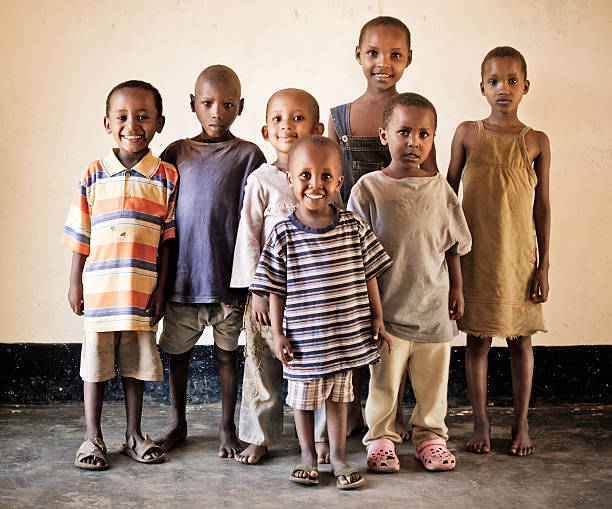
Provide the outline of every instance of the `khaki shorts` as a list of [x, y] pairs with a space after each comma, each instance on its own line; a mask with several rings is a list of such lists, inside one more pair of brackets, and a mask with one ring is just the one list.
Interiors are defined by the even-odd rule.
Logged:
[[117, 365], [119, 375], [145, 381], [163, 381], [163, 372], [159, 354], [156, 345], [156, 333], [151, 331], [117, 331], [115, 332], [85, 332], [81, 353], [80, 377], [87, 382], [102, 382], [115, 377], [115, 365]]
[[195, 345], [201, 336], [206, 326], [212, 326], [214, 342], [216, 346], [223, 350], [230, 351], [236, 351], [238, 344], [238, 339], [243, 325], [243, 309], [238, 306], [230, 305], [223, 303], [182, 303], [169, 301], [166, 306], [163, 324], [163, 330], [160, 338], [159, 345], [164, 351], [170, 354], [180, 354], [190, 351]]
[[298, 381], [288, 380], [287, 396], [286, 401], [287, 405], [295, 409], [304, 410], [317, 410], [322, 406], [325, 400], [329, 399], [334, 402], [343, 403], [347, 403], [353, 401], [352, 370], [336, 373], [328, 376], [302, 382]]

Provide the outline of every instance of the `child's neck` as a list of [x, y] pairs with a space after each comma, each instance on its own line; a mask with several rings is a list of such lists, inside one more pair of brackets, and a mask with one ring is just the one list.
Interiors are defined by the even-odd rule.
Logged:
[[385, 90], [380, 90], [380, 89], [368, 86], [364, 94], [354, 101], [354, 103], [375, 104], [380, 104], [384, 105], [389, 98], [394, 96], [398, 94], [395, 86]]
[[116, 153], [117, 158], [125, 168], [131, 169], [139, 163], [141, 159], [147, 155], [149, 151], [148, 147], [141, 151], [135, 153], [123, 152], [120, 148]]
[[517, 110], [513, 110], [508, 112], [501, 112], [492, 110], [488, 118], [484, 120], [485, 128], [493, 127], [493, 130], [498, 130], [502, 131], [507, 130], [516, 130], [516, 128], [523, 128], [524, 124], [518, 119]]
[[295, 212], [296, 218], [304, 225], [311, 228], [323, 228], [331, 224], [335, 216], [336, 212], [335, 208], [328, 204], [328, 207], [320, 212], [313, 212], [302, 206], [298, 207]]
[[235, 137], [229, 130], [219, 137], [214, 138], [209, 136], [203, 129], [202, 132], [196, 136], [190, 139], [193, 141], [201, 143], [213, 143], [224, 142], [229, 141], [235, 139]]
[[286, 153], [281, 153], [277, 152], [277, 160], [271, 165], [276, 167], [281, 171], [286, 174], [288, 170], [288, 154]]
[[382, 170], [385, 175], [392, 178], [397, 179], [401, 179], [411, 177], [433, 177], [438, 173], [435, 171], [429, 171], [419, 167], [418, 165], [411, 167], [407, 168], [396, 164], [392, 161], [390, 165]]

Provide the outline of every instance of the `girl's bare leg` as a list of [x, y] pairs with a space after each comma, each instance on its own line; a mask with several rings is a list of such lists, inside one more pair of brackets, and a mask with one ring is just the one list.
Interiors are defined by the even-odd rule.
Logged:
[[471, 452], [478, 453], [487, 453], [491, 451], [490, 438], [490, 425], [486, 411], [487, 399], [487, 386], [488, 354], [491, 344], [491, 338], [480, 338], [467, 334], [467, 341], [465, 361], [466, 367], [466, 374], [472, 405], [474, 417], [474, 430], [472, 438], [466, 443], [466, 449]]
[[509, 452], [513, 455], [520, 456], [525, 456], [533, 453], [534, 448], [528, 432], [528, 410], [531, 393], [534, 365], [533, 352], [531, 340], [531, 336], [522, 336], [515, 339], [508, 339], [507, 341], [511, 356], [512, 374], [512, 380], [514, 403], [514, 419], [512, 427], [512, 440]]

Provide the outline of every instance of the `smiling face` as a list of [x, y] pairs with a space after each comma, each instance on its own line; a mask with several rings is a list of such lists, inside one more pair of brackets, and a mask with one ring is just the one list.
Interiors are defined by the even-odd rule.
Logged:
[[266, 116], [266, 125], [262, 127], [262, 134], [265, 140], [270, 142], [275, 149], [279, 157], [286, 156], [292, 144], [300, 137], [314, 134], [321, 135], [324, 127], [319, 121], [318, 114], [318, 107], [313, 97], [305, 91], [294, 89], [287, 89], [275, 93], [269, 101]]
[[404, 173], [409, 173], [403, 176], [425, 176], [424, 172], [419, 167], [427, 158], [434, 142], [436, 123], [434, 112], [428, 108], [417, 106], [409, 106], [398, 104], [394, 109], [385, 129], [380, 128], [380, 137], [382, 145], [388, 145], [393, 160], [389, 168], [389, 172], [399, 176]]
[[164, 117], [159, 115], [156, 105], [154, 96], [151, 91], [140, 88], [122, 88], [113, 92], [109, 101], [108, 114], [103, 118], [106, 131], [112, 135], [119, 148], [118, 158], [126, 167], [131, 168], [148, 152], [149, 145], [156, 132], [161, 132], [164, 125]]
[[218, 77], [203, 75], [196, 81], [195, 94], [191, 96], [191, 107], [202, 127], [202, 141], [226, 141], [232, 138], [229, 130], [237, 116], [241, 114], [243, 107], [243, 101], [240, 97], [240, 83], [230, 77], [223, 76]]
[[305, 143], [297, 147], [291, 158], [287, 177], [289, 186], [293, 191], [295, 196], [301, 204], [301, 212], [315, 216], [329, 214], [329, 205], [342, 185], [343, 180], [342, 173], [342, 162], [337, 151], [333, 147], [325, 146], [315, 146], [309, 143]]
[[362, 68], [364, 75], [368, 82], [368, 88], [379, 90], [387, 90], [394, 87], [401, 77], [406, 67], [411, 63], [412, 53], [408, 46], [405, 32], [398, 27], [390, 25], [380, 25], [368, 28], [361, 43], [356, 49], [355, 55]]
[[480, 85], [481, 93], [485, 96], [493, 111], [501, 113], [507, 113], [516, 112], [519, 104], [523, 97], [529, 91], [529, 81], [525, 79], [522, 69], [521, 63], [518, 59], [510, 57], [495, 57], [487, 61], [484, 66], [484, 71]]

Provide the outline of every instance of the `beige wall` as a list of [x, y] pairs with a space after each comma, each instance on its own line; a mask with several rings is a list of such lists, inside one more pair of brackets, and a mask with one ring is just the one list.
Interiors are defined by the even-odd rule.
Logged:
[[331, 106], [356, 98], [364, 89], [364, 79], [352, 53], [363, 22], [382, 13], [402, 18], [413, 32], [414, 59], [398, 86], [399, 91], [418, 91], [432, 100], [439, 112], [437, 143], [440, 169], [446, 171], [452, 134], [459, 121], [487, 116], [487, 106], [478, 89], [480, 60], [489, 49], [500, 44], [514, 45], [526, 55], [532, 88], [520, 107], [522, 121], [548, 133], [552, 144], [551, 195], [553, 212], [550, 302], [544, 306], [550, 334], [536, 336], [537, 345], [611, 344], [612, 306], [604, 301], [612, 285], [612, 272], [609, 267], [612, 248], [610, 182], [611, 159], [612, 5], [611, 1], [440, 1], [426, 4], [402, 0], [370, 2], [316, 0], [294, 3], [276, 0], [248, 3], [241, 1], [68, 1], [0, 0], [2, 19], [0, 102], [1, 152], [5, 156], [0, 193], [4, 218], [2, 222], [0, 342], [80, 342], [82, 321], [70, 312], [66, 299], [70, 254], [58, 241], [75, 183], [86, 163], [107, 153], [113, 143], [102, 127], [105, 95], [114, 84], [127, 79], [144, 79], [156, 85], [163, 95], [167, 120], [165, 131], [154, 139], [152, 147], [156, 155], [171, 141], [198, 132], [198, 122], [188, 109], [188, 97], [198, 71], [214, 62], [232, 66], [242, 79], [245, 110], [232, 129], [237, 135], [258, 142], [270, 158], [272, 154], [259, 135], [266, 100], [274, 90], [292, 85], [307, 89], [318, 98], [325, 118]]

